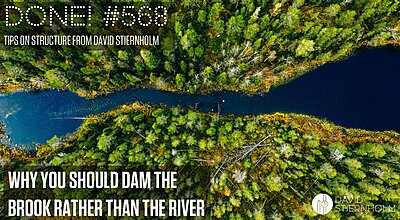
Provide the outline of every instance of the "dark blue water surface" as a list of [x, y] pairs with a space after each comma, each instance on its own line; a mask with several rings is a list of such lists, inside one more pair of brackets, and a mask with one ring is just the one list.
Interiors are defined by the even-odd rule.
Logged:
[[391, 130], [400, 131], [400, 51], [392, 48], [381, 48], [377, 49], [367, 49], [360, 52], [346, 60], [328, 64], [308, 73], [289, 83], [272, 90], [268, 94], [252, 96], [232, 92], [216, 93], [209, 96], [191, 95], [145, 89], [129, 89], [93, 99], [84, 99], [70, 92], [53, 90], [36, 92], [20, 92], [10, 95], [0, 96], [0, 118], [5, 122], [8, 134], [15, 144], [25, 144], [30, 146], [34, 143], [43, 143], [54, 135], [63, 136], [73, 132], [80, 126], [84, 117], [93, 114], [107, 111], [120, 105], [137, 101], [145, 103], [163, 103], [169, 106], [195, 107], [204, 112], [218, 111], [218, 105], [222, 114], [230, 114], [243, 115], [282, 112], [303, 113], [327, 119], [341, 126], [374, 130]]

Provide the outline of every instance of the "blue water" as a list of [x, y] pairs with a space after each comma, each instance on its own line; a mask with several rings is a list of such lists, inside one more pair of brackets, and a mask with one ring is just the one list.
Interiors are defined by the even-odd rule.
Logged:
[[34, 92], [20, 92], [10, 95], [0, 96], [0, 118], [6, 123], [6, 131], [14, 144], [33, 146], [33, 143], [44, 143], [54, 135], [64, 136], [75, 131], [81, 124], [83, 118], [89, 115], [107, 111], [123, 104], [130, 103], [137, 101], [144, 103], [161, 103], [172, 106], [194, 107], [205, 112], [215, 112], [219, 109], [221, 114], [230, 114], [243, 115], [282, 112], [303, 113], [327, 119], [341, 126], [371, 130], [391, 130], [400, 131], [400, 50], [391, 48], [381, 48], [377, 49], [365, 49], [353, 56], [345, 60], [328, 64], [308, 73], [285, 85], [278, 87], [263, 95], [249, 96], [233, 92], [215, 93], [209, 96], [191, 95], [145, 89], [129, 89], [93, 99], [84, 99], [70, 92], [53, 90]]

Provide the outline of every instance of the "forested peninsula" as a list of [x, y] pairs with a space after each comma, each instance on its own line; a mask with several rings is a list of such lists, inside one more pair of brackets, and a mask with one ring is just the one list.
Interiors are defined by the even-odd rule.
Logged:
[[[2, 146], [1, 157], [3, 170], [45, 170], [55, 166], [62, 170], [70, 170], [79, 167], [94, 170], [121, 170], [174, 171], [178, 172], [178, 190], [130, 190], [123, 189], [81, 190], [56, 189], [46, 192], [63, 199], [82, 198], [196, 198], [206, 200], [206, 217], [211, 218], [234, 219], [307, 219], [318, 216], [311, 208], [311, 200], [318, 193], [325, 192], [332, 196], [344, 198], [361, 198], [363, 203], [357, 204], [365, 207], [379, 205], [393, 208], [378, 212], [350, 212], [346, 209], [335, 208], [323, 219], [400, 219], [400, 176], [399, 172], [400, 142], [399, 134], [392, 132], [370, 132], [359, 130], [341, 128], [330, 123], [306, 116], [293, 114], [280, 114], [238, 117], [201, 113], [191, 109], [171, 108], [134, 103], [104, 114], [93, 116], [85, 122], [75, 134], [66, 139], [54, 138], [34, 151], [12, 150]], [[19, 196], [28, 197], [43, 195], [36, 190], [29, 193], [18, 191], [11, 194], [5, 190], [3, 198]], [[3, 179], [7, 172], [1, 172]], [[343, 203], [344, 207], [350, 204]]]
[[[49, 88], [66, 89], [87, 97], [107, 93], [129, 87], [141, 87], [193, 93], [202, 93], [219, 90], [229, 90], [249, 93], [264, 92], [297, 76], [325, 63], [338, 60], [360, 48], [370, 46], [380, 46], [389, 44], [398, 45], [400, 30], [399, 1], [386, 0], [322, 1], [266, 1], [256, 0], [234, 1], [214, 1], [185, 0], [165, 2], [170, 4], [168, 21], [169, 28], [159, 28], [160, 46], [146, 47], [128, 47], [117, 49], [111, 46], [99, 48], [64, 46], [56, 50], [45, 47], [27, 47], [14, 50], [12, 48], [0, 51], [0, 91], [32, 90]], [[87, 34], [105, 34], [92, 26], [86, 28]], [[6, 30], [5, 22], [2, 22], [0, 28]]]

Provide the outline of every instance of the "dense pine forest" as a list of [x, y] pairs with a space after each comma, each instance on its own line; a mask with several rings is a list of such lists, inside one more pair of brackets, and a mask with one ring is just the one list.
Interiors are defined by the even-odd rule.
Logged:
[[[205, 200], [207, 219], [236, 219], [400, 219], [400, 135], [394, 131], [378, 132], [343, 128], [327, 121], [300, 114], [275, 113], [271, 115], [240, 116], [203, 113], [193, 109], [133, 103], [99, 115], [91, 115], [75, 133], [64, 137], [55, 136], [45, 144], [40, 144], [34, 149], [16, 148], [0, 141], [0, 198], [4, 201], [10, 198], [26, 198], [46, 196], [63, 199], [80, 198], [196, 198]], [[71, 91], [86, 97], [92, 97], [131, 87], [151, 88], [188, 93], [205, 93], [228, 90], [250, 94], [268, 92], [270, 88], [287, 82], [315, 67], [341, 59], [361, 48], [388, 45], [399, 45], [400, 33], [399, 0], [311, 0], [277, 1], [251, 0], [234, 1], [184, 0], [169, 2], [168, 27], [158, 29], [161, 45], [145, 47], [43, 47], [0, 47], [0, 91], [7, 93], [22, 90], [58, 89]], [[7, 171], [46, 170], [69, 170], [75, 168], [98, 170], [178, 171], [178, 190], [134, 190], [118, 189], [84, 190], [56, 189], [19, 191], [8, 189]], [[334, 197], [363, 199], [358, 205], [395, 207], [377, 212], [351, 212], [345, 209], [348, 203], [339, 204], [325, 216], [317, 215], [311, 208], [312, 197], [320, 193], [326, 193]], [[0, 126], [0, 140], [6, 137], [4, 127]], [[0, 204], [0, 216], [4, 216], [5, 202]], [[87, 27], [87, 33], [97, 34], [99, 30]], [[2, 20], [0, 27], [4, 31], [8, 28]]]
[[[3, 170], [48, 170], [51, 165], [63, 170], [70, 170], [74, 167], [87, 167], [91, 170], [115, 170], [178, 171], [178, 190], [128, 190], [124, 189], [80, 190], [56, 189], [52, 192], [59, 198], [197, 198], [206, 200], [206, 217], [211, 218], [234, 219], [307, 219], [318, 216], [311, 208], [311, 200], [318, 193], [325, 192], [333, 196], [352, 198], [362, 197], [362, 206], [375, 205], [384, 205], [395, 208], [380, 212], [350, 212], [345, 209], [334, 209], [323, 219], [400, 219], [400, 175], [399, 171], [400, 145], [400, 136], [393, 132], [378, 133], [341, 128], [326, 122], [301, 115], [289, 114], [264, 115], [240, 117], [211, 115], [188, 109], [171, 108], [143, 105], [136, 103], [101, 115], [93, 116], [91, 120], [87, 120], [74, 136], [67, 139], [54, 138], [34, 152], [2, 148], [1, 154]], [[11, 194], [5, 191], [3, 197], [14, 198], [18, 192], [23, 199], [27, 193], [20, 190]], [[29, 196], [43, 195], [34, 190]]]
[[[203, 93], [208, 91], [223, 90], [242, 91], [248, 93], [268, 91], [270, 87], [281, 84], [315, 67], [331, 61], [337, 60], [353, 52], [358, 48], [368, 46], [379, 46], [387, 44], [399, 44], [399, 2], [388, 0], [320, 1], [270, 1], [256, 0], [234, 1], [213, 1], [186, 0], [169, 2], [168, 27], [158, 29], [161, 45], [151, 47], [126, 47], [122, 48], [106, 47], [100, 48], [80, 47], [63, 47], [50, 49], [46, 47], [30, 47], [15, 49], [10, 48], [0, 51], [1, 66], [0, 85], [2, 91], [13, 91], [23, 89], [39, 89], [48, 88], [67, 89], [84, 96], [94, 96], [128, 87], [143, 87], [194, 93]], [[87, 34], [107, 33], [92, 26], [86, 28]], [[2, 21], [0, 28], [4, 30], [8, 29]], [[28, 27], [22, 31], [30, 31]], [[139, 35], [143, 29], [138, 29]]]

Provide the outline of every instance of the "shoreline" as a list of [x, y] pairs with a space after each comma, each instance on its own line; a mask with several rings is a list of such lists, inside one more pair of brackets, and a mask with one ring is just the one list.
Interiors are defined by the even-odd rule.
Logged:
[[[248, 96], [252, 96], [257, 94], [266, 95], [270, 90], [289, 83], [294, 80], [303, 75], [309, 73], [322, 66], [330, 63], [339, 62], [365, 50], [388, 47], [400, 48], [400, 41], [390, 40], [381, 45], [373, 46], [369, 46], [364, 43], [357, 47], [358, 46], [353, 47], [350, 51], [337, 57], [337, 59], [331, 59], [326, 62], [315, 60], [306, 63], [296, 68], [292, 68], [285, 71], [286, 73], [282, 74], [282, 78], [272, 79], [264, 79], [260, 85], [253, 89], [244, 90], [236, 87], [223, 85], [225, 86], [211, 84], [206, 87], [208, 88], [199, 88], [199, 91], [192, 93], [189, 91], [181, 89], [175, 86], [159, 86], [151, 84], [145, 85], [140, 84], [137, 86], [133, 86], [125, 85], [119, 88], [115, 88], [105, 91], [73, 91], [67, 88], [53, 88], [48, 85], [36, 88], [26, 82], [19, 85], [0, 85], [0, 93], [7, 94], [23, 91], [37, 91], [54, 89], [64, 91], [70, 91], [81, 97], [92, 99], [101, 96], [132, 88], [145, 89], [154, 89], [162, 91], [173, 92], [180, 94], [209, 95], [215, 92], [235, 92], [244, 94]], [[271, 80], [271, 84], [267, 82]], [[27, 89], [23, 87], [31, 87]]]

